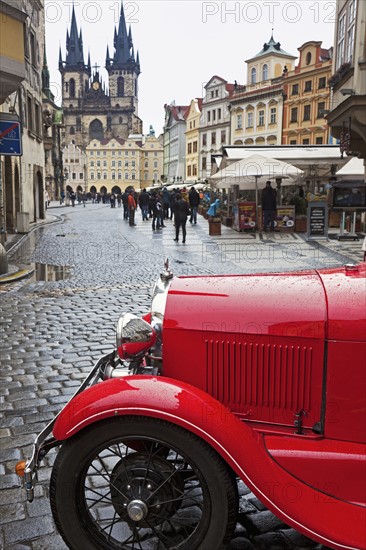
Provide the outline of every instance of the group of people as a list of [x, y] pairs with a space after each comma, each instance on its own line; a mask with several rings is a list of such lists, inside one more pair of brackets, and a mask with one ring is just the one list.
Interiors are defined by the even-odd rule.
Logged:
[[130, 226], [135, 226], [135, 213], [138, 206], [142, 214], [142, 221], [152, 220], [152, 230], [155, 231], [166, 227], [165, 221], [174, 219], [175, 231], [175, 236], [174, 241], [178, 243], [181, 230], [182, 236], [182, 242], [186, 243], [186, 225], [189, 217], [189, 222], [193, 224], [197, 224], [197, 209], [201, 199], [199, 193], [192, 186], [188, 192], [186, 188], [181, 189], [183, 190], [174, 189], [170, 192], [166, 187], [159, 191], [153, 191], [149, 193], [144, 188], [138, 196], [135, 191], [131, 189], [129, 193], [125, 192], [122, 196], [122, 202], [124, 210], [124, 219], [129, 221]]

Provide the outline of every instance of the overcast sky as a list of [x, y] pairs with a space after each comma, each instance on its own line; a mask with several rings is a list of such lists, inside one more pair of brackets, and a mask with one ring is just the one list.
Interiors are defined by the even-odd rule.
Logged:
[[[202, 97], [204, 86], [215, 73], [230, 82], [246, 83], [246, 60], [258, 53], [270, 38], [273, 26], [275, 40], [279, 41], [284, 50], [294, 55], [298, 55], [297, 47], [310, 40], [322, 41], [324, 49], [333, 46], [335, 11], [335, 0], [274, 0], [230, 2], [202, 2], [198, 0], [137, 1], [124, 1], [127, 28], [131, 24], [135, 53], [139, 50], [141, 69], [139, 80], [139, 115], [143, 122], [143, 132], [147, 134], [152, 123], [157, 136], [161, 133], [164, 122], [164, 104], [175, 100], [176, 104], [188, 105], [193, 97]], [[107, 43], [112, 56], [113, 48], [114, 26], [119, 24], [120, 0], [75, 0], [75, 9], [79, 27], [83, 34], [85, 63], [90, 49], [92, 65], [97, 64], [104, 67]], [[45, 0], [47, 58], [51, 74], [52, 90], [55, 94], [57, 103], [61, 103], [60, 85], [61, 79], [58, 70], [58, 52], [61, 45], [64, 60], [66, 55], [66, 30], [70, 28], [72, 0]], [[103, 68], [100, 73], [106, 79], [107, 73]]]

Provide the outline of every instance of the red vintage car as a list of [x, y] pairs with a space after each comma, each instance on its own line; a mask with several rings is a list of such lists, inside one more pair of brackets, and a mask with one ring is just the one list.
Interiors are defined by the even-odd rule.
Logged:
[[51, 476], [50, 500], [55, 522], [67, 545], [73, 549], [139, 549], [212, 550], [224, 547], [236, 528], [239, 477], [275, 515], [303, 534], [331, 548], [366, 549], [366, 472], [365, 453], [366, 431], [365, 401], [366, 387], [366, 263], [334, 269], [288, 273], [230, 276], [173, 277], [167, 264], [155, 288], [151, 312], [142, 319], [127, 313], [118, 322], [116, 351], [101, 359], [72, 399], [37, 438], [31, 460], [17, 467], [25, 476], [28, 499], [32, 500], [35, 474], [49, 448], [60, 445]]

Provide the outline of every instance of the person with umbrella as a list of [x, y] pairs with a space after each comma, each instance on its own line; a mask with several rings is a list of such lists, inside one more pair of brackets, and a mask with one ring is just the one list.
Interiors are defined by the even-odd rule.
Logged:
[[262, 209], [264, 217], [264, 232], [267, 232], [268, 225], [270, 224], [270, 231], [273, 232], [274, 230], [274, 223], [276, 215], [277, 199], [276, 190], [271, 187], [271, 181], [266, 181], [266, 187], [263, 189], [261, 197]]

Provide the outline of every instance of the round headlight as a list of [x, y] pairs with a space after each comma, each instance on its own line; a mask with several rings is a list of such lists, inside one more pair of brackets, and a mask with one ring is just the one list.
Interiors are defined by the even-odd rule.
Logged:
[[117, 325], [116, 341], [118, 353], [120, 358], [128, 361], [135, 359], [143, 355], [154, 343], [156, 339], [156, 333], [149, 323], [142, 319], [130, 313], [125, 313], [119, 319]]

